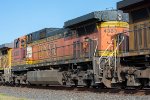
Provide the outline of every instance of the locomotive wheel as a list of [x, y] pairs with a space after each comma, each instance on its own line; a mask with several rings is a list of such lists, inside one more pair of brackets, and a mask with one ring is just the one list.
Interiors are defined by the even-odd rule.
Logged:
[[78, 80], [73, 80], [74, 84], [73, 87], [77, 87], [78, 85]]
[[91, 86], [96, 89], [103, 89], [107, 87], [102, 83], [99, 84]]
[[93, 80], [88, 79], [84, 80], [84, 81], [86, 85], [87, 88], [88, 86], [88, 89], [91, 85], [92, 81]]

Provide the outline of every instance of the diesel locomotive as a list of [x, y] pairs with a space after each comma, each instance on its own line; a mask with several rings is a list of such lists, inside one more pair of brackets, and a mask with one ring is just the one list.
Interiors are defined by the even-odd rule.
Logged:
[[[116, 55], [119, 50], [123, 52], [128, 48], [118, 48], [118, 43], [124, 44], [123, 40], [117, 41], [118, 36], [124, 36], [128, 37], [128, 34], [120, 34], [128, 30], [129, 26], [128, 25], [128, 14], [122, 12], [117, 10], [110, 10], [106, 11], [99, 11], [93, 12], [77, 18], [64, 22], [64, 28], [47, 28], [31, 33], [19, 38], [14, 40], [14, 42], [11, 47], [4, 45], [1, 46], [1, 58], [2, 56], [1, 62], [3, 58], [7, 55], [6, 60], [11, 59], [6, 66], [2, 66], [3, 69], [1, 73], [2, 75], [1, 80], [4, 82], [14, 84], [26, 84], [59, 85], [81, 85], [86, 86], [84, 85], [108, 84], [107, 77], [102, 77], [105, 75], [98, 75], [104, 73], [99, 71], [101, 70], [95, 65], [100, 61], [96, 61], [97, 59], [104, 63], [104, 59], [110, 61], [109, 57]], [[110, 75], [113, 69], [109, 69], [106, 71], [110, 71]], [[113, 61], [118, 59], [113, 59]], [[102, 68], [102, 66], [99, 67]]]
[[124, 0], [117, 3], [118, 10], [113, 10], [97, 11], [66, 21], [63, 28], [47, 28], [34, 32], [28, 34], [19, 38], [15, 39], [13, 43], [9, 43], [0, 45], [0, 82], [14, 85], [16, 84], [39, 85], [43, 85], [50, 86], [48, 85], [75, 86], [79, 86], [108, 87], [106, 88], [119, 87], [146, 87], [150, 86], [150, 71], [149, 62], [150, 58], [149, 45], [150, 20], [150, 4], [148, 0], [138, 0], [132, 1], [128, 0]]

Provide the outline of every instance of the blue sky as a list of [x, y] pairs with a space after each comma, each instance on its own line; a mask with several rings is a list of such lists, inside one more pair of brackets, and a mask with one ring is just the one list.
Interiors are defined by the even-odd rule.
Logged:
[[19, 37], [32, 32], [39, 30], [43, 28], [56, 27], [63, 27], [64, 22], [66, 21], [94, 11], [104, 10], [108, 8], [110, 9], [113, 8], [111, 7], [116, 8], [116, 2], [121, 1], [119, 0], [0, 0], [0, 44], [6, 43], [10, 42]]

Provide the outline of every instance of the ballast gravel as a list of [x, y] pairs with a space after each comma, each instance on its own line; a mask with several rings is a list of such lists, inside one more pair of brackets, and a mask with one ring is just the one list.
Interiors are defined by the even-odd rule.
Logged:
[[28, 100], [150, 100], [150, 95], [142, 96], [132, 95], [128, 94], [130, 95], [121, 95], [105, 93], [97, 93], [81, 91], [73, 91], [59, 90], [43, 89], [28, 88], [24, 87], [12, 87], [0, 86], [0, 94], [5, 94], [11, 96], [19, 97], [20, 98], [24, 98]]

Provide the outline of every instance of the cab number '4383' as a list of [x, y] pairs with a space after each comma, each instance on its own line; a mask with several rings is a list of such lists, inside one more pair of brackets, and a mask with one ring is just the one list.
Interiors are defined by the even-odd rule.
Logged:
[[117, 33], [117, 29], [106, 28], [105, 30], [104, 28], [104, 32], [107, 33]]

